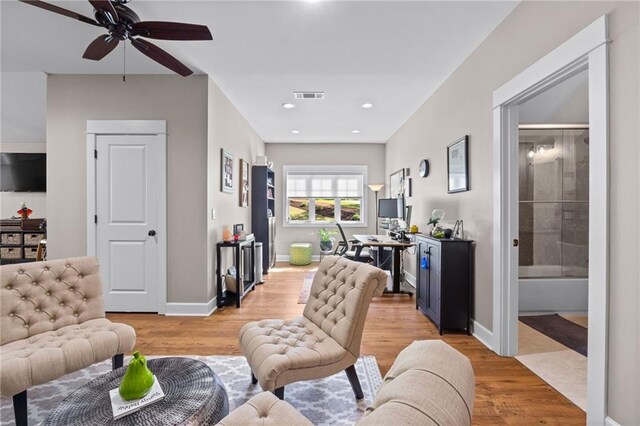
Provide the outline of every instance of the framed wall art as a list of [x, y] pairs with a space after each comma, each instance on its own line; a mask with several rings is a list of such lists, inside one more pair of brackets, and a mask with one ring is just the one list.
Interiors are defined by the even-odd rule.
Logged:
[[223, 149], [221, 149], [221, 191], [227, 193], [233, 193], [233, 162], [234, 158], [233, 155], [227, 152]]
[[468, 140], [468, 135], [465, 135], [464, 137], [447, 146], [447, 160], [448, 182], [448, 193], [454, 193], [467, 191], [470, 189], [469, 182]]
[[240, 181], [239, 202], [240, 207], [248, 207], [249, 203], [249, 163], [240, 158]]
[[390, 175], [389, 196], [391, 198], [402, 198], [404, 194], [404, 188], [405, 168], [400, 170]]

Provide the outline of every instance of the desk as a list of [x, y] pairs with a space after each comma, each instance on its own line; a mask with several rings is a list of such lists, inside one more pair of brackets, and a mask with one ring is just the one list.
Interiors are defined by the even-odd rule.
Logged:
[[[216, 269], [217, 291], [217, 306], [220, 307], [227, 304], [234, 299], [236, 307], [239, 308], [241, 299], [246, 293], [255, 288], [255, 239], [240, 241], [221, 241], [216, 244]], [[221, 257], [221, 248], [233, 248], [234, 256], [234, 264], [236, 268], [236, 292], [225, 291], [223, 295], [222, 286]], [[251, 264], [250, 267], [251, 273], [249, 282], [245, 284], [243, 278], [244, 276], [243, 247], [251, 247], [251, 252], [250, 260]], [[232, 293], [234, 298], [230, 295], [227, 293]]]
[[[414, 242], [400, 242], [392, 239], [386, 235], [353, 235], [353, 237], [367, 247], [376, 247], [383, 249], [386, 247], [391, 247], [393, 251], [393, 289], [392, 293], [401, 293], [400, 288], [400, 280], [401, 270], [400, 272], [401, 255], [402, 251], [409, 247], [415, 246]], [[378, 241], [371, 241], [373, 237]], [[380, 253], [378, 253], [378, 257], [380, 258]]]

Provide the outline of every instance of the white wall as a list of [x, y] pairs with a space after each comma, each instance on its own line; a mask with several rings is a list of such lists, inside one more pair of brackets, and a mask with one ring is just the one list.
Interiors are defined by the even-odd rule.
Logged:
[[[207, 180], [208, 184], [207, 199], [207, 230], [208, 240], [207, 251], [208, 255], [207, 270], [207, 292], [209, 299], [216, 295], [215, 269], [216, 243], [222, 239], [223, 226], [231, 227], [235, 224], [244, 223], [246, 231], [251, 232], [251, 190], [250, 194], [249, 207], [240, 207], [239, 202], [240, 172], [239, 163], [241, 158], [249, 163], [250, 168], [257, 155], [264, 155], [265, 145], [258, 135], [212, 79], [208, 78], [208, 150], [207, 157], [208, 169]], [[221, 147], [234, 156], [234, 193], [222, 193], [220, 184], [221, 174]], [[223, 271], [231, 264], [231, 250], [227, 249], [224, 256]], [[211, 209], [216, 211], [216, 219], [211, 218]], [[249, 169], [249, 178], [251, 174]]]
[[[316, 237], [310, 234], [317, 231], [322, 226], [296, 227], [283, 227], [283, 220], [283, 165], [368, 165], [368, 183], [385, 183], [385, 188], [380, 193], [381, 199], [388, 184], [388, 178], [385, 174], [384, 165], [384, 158], [385, 146], [381, 144], [317, 144], [267, 143], [266, 152], [269, 161], [273, 161], [276, 174], [276, 211], [277, 225], [276, 252], [278, 256], [289, 256], [289, 245], [294, 242], [308, 242], [312, 243], [314, 254], [319, 254], [319, 245]], [[354, 234], [375, 234], [375, 195], [369, 189], [365, 188], [368, 199], [367, 221], [368, 227], [344, 227], [348, 240]], [[340, 235], [335, 235], [336, 240], [340, 240]]]
[[129, 75], [125, 83], [119, 75], [52, 75], [48, 77], [47, 93], [47, 166], [48, 254], [50, 259], [86, 255], [86, 121], [108, 119], [144, 119], [167, 120], [167, 148], [168, 296], [168, 302], [183, 303], [189, 302], [202, 303], [208, 301], [207, 252], [207, 125], [208, 81], [207, 76], [192, 76], [188, 78], [171, 75]]
[[[611, 251], [610, 290], [608, 410], [611, 417], [620, 424], [638, 424], [640, 417], [640, 286], [640, 229], [638, 221], [640, 214], [640, 176], [637, 164], [640, 156], [639, 54], [640, 49], [639, 6], [638, 2], [521, 2], [516, 8], [397, 132], [387, 144], [386, 173], [404, 167], [416, 168], [420, 158], [430, 158], [432, 169], [429, 178], [414, 180], [414, 220], [424, 227], [432, 208], [444, 208], [448, 219], [463, 218], [468, 238], [476, 240], [475, 261], [475, 292], [474, 319], [488, 329], [492, 329], [493, 296], [492, 255], [493, 166], [492, 161], [492, 92], [605, 13], [609, 15], [610, 61], [610, 177]], [[446, 193], [446, 145], [465, 134], [470, 135], [470, 191], [451, 195]]]

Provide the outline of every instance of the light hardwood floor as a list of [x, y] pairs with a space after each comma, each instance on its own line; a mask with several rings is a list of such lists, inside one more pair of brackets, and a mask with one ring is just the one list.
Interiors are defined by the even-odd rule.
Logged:
[[[386, 295], [373, 301], [370, 307], [364, 332], [361, 354], [375, 355], [383, 375], [387, 372], [399, 352], [414, 340], [441, 338], [471, 359], [476, 377], [476, 396], [474, 412], [474, 424], [498, 425], [515, 424], [585, 424], [584, 412], [514, 359], [497, 356], [473, 337], [461, 334], [446, 334], [440, 338], [434, 325], [415, 309], [415, 299], [405, 295]], [[152, 314], [108, 314], [109, 319], [130, 324], [135, 328], [138, 335], [136, 349], [146, 354], [161, 355], [223, 355], [241, 355], [238, 344], [238, 333], [243, 324], [250, 321], [268, 318], [292, 318], [301, 314], [305, 305], [296, 304], [305, 273], [313, 267], [292, 267], [287, 264], [280, 264], [267, 275], [266, 282], [244, 298], [241, 308], [227, 307], [206, 318], [198, 317], [165, 317]]]

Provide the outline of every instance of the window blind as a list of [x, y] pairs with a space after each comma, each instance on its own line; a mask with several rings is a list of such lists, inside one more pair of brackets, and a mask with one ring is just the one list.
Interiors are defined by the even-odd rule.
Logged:
[[288, 198], [334, 198], [338, 197], [343, 198], [349, 197], [358, 198], [363, 196], [364, 176], [362, 173], [352, 174], [333, 174], [313, 173], [315, 174], [290, 172], [286, 176], [287, 181], [286, 185]]

